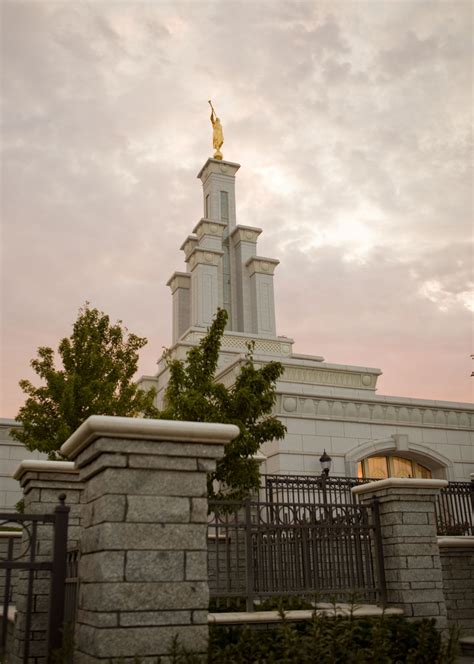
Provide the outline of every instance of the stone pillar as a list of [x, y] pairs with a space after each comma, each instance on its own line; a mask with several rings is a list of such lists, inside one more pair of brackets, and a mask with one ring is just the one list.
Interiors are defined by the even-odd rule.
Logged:
[[[14, 475], [22, 487], [24, 495], [25, 514], [52, 514], [59, 503], [59, 494], [66, 494], [66, 503], [70, 508], [69, 517], [68, 542], [71, 547], [77, 546], [80, 527], [80, 497], [82, 489], [79, 479], [79, 474], [72, 462], [34, 460], [26, 460], [21, 462]], [[11, 658], [13, 662], [21, 661], [26, 641], [28, 641], [29, 661], [33, 664], [43, 664], [47, 655], [47, 638], [51, 580], [49, 571], [36, 571], [33, 586], [33, 610], [31, 618], [31, 628], [29, 636], [25, 634], [26, 618], [28, 572], [21, 571], [18, 576], [16, 596], [16, 605], [17, 613], [15, 623], [13, 647], [11, 651], [18, 659]], [[36, 552], [36, 562], [51, 561], [53, 554], [53, 537], [54, 533], [52, 524], [38, 525]], [[24, 528], [22, 538], [22, 551], [26, 552], [24, 559], [29, 560], [29, 535]], [[31, 525], [27, 521], [26, 525], [31, 529]]]
[[462, 636], [469, 636], [474, 637], [474, 536], [447, 536], [438, 538], [443, 578], [444, 595], [446, 601], [448, 625], [458, 625], [462, 630]]
[[379, 506], [381, 533], [383, 548], [388, 605], [397, 606], [403, 609], [406, 616], [417, 618], [435, 618], [439, 628], [446, 628], [446, 607], [443, 591], [443, 583], [436, 527], [435, 508], [435, 500], [439, 490], [449, 484], [446, 480], [390, 478], [355, 487], [351, 490], [357, 495], [361, 504], [370, 504], [373, 499], [377, 499]]
[[81, 557], [79, 567], [80, 591], [74, 662], [78, 664], [138, 659], [150, 663], [168, 652], [174, 637], [186, 648], [202, 653], [206, 651], [208, 595], [207, 566], [207, 498], [206, 475], [224, 453], [224, 445], [238, 435], [238, 428], [230, 425], [93, 416], [83, 423], [61, 448], [62, 454], [74, 459], [84, 483]]
[[171, 290], [173, 299], [172, 312], [172, 335], [173, 343], [176, 343], [191, 325], [191, 304], [190, 297], [191, 275], [187, 273], [179, 272], [175, 272], [167, 283]]
[[203, 249], [196, 247], [190, 256], [189, 260], [191, 268], [191, 325], [206, 328], [211, 324], [218, 306], [222, 306], [222, 290], [219, 278], [219, 274], [221, 273], [223, 252], [209, 249]]
[[275, 268], [279, 264], [279, 260], [253, 256], [246, 264], [250, 281], [250, 288], [253, 332], [257, 334], [272, 336], [276, 336], [275, 308], [274, 299], [273, 277]]

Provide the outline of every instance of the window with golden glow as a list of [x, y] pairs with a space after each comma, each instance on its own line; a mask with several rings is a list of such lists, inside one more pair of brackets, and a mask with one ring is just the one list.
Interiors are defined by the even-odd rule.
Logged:
[[432, 477], [431, 471], [426, 467], [413, 460], [395, 456], [372, 456], [357, 463], [357, 474], [359, 478], [363, 478], [382, 479], [390, 477], [414, 477], [428, 479]]

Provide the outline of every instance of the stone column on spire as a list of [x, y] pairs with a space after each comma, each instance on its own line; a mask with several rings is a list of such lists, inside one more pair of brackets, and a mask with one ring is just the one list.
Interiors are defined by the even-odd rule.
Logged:
[[222, 251], [196, 246], [189, 258], [189, 262], [191, 270], [191, 325], [194, 326], [207, 328], [211, 323], [218, 307], [222, 307], [221, 290], [219, 286], [219, 268], [222, 262]]
[[170, 287], [172, 293], [173, 303], [172, 335], [173, 343], [176, 343], [191, 325], [191, 304], [190, 299], [191, 277], [190, 273], [180, 272], [175, 272], [168, 281], [166, 285]]
[[279, 262], [278, 260], [269, 258], [254, 256], [247, 261], [246, 265], [250, 280], [250, 292], [253, 328], [252, 332], [263, 335], [270, 336], [276, 336], [275, 310], [274, 299], [273, 277], [274, 271]]
[[252, 318], [252, 311], [250, 289], [250, 281], [246, 266], [247, 261], [257, 253], [257, 240], [262, 231], [258, 228], [247, 226], [238, 225], [231, 233], [231, 253], [234, 270], [233, 271], [234, 277], [233, 281], [234, 287], [232, 290], [233, 299], [232, 303], [234, 314], [234, 330], [242, 332], [250, 332], [254, 331], [254, 326]]

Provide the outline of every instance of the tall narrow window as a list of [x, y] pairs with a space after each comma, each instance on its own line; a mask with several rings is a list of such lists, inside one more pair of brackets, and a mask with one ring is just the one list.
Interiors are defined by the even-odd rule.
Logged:
[[224, 191], [221, 191], [220, 194], [221, 220], [227, 222], [229, 219], [229, 209], [228, 196], [228, 192]]
[[208, 193], [205, 198], [205, 218], [207, 218], [208, 220], [210, 213], [210, 197]]

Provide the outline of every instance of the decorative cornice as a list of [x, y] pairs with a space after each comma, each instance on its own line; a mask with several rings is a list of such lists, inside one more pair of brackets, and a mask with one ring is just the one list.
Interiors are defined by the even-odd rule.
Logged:
[[273, 275], [276, 267], [279, 263], [279, 260], [270, 258], [253, 256], [246, 263], [250, 276], [256, 273], [261, 274], [269, 275]]
[[192, 271], [198, 265], [202, 264], [207, 265], [218, 266], [222, 260], [223, 252], [212, 249], [203, 248], [199, 247], [195, 247], [189, 257], [189, 263]]
[[180, 248], [185, 254], [185, 261], [187, 262], [193, 250], [198, 244], [198, 238], [193, 235], [189, 235], [186, 239], [182, 244]]
[[428, 407], [414, 403], [410, 405], [406, 404], [396, 403], [396, 398], [389, 402], [386, 397], [379, 397], [380, 401], [376, 397], [371, 401], [354, 398], [345, 398], [302, 396], [294, 394], [278, 392], [277, 396], [276, 411], [279, 416], [310, 418], [338, 421], [353, 421], [365, 423], [382, 423], [400, 426], [410, 426], [434, 428], [470, 429], [474, 423], [474, 412], [469, 412], [453, 404], [452, 408], [437, 406]]
[[209, 158], [199, 172], [197, 176], [204, 184], [207, 179], [211, 174], [222, 175], [230, 177], [234, 177], [240, 167], [240, 164], [223, 160], [218, 160], [211, 158]]
[[237, 225], [230, 235], [233, 243], [236, 245], [241, 242], [245, 242], [255, 244], [259, 236], [262, 232], [262, 229], [256, 227], [241, 225]]
[[189, 289], [191, 284], [191, 276], [189, 273], [179, 272], [175, 272], [170, 278], [166, 284], [170, 288], [173, 295], [178, 288]]
[[200, 218], [202, 219], [198, 222], [192, 232], [197, 235], [199, 241], [206, 235], [221, 238], [227, 226], [226, 222], [216, 221], [211, 220], [204, 218]]
[[177, 441], [189, 443], [202, 443], [227, 444], [239, 434], [239, 429], [236, 425], [223, 424], [175, 421], [93, 415], [89, 417], [68, 439], [61, 447], [61, 454], [72, 459], [76, 458], [81, 451], [98, 438], [112, 438], [141, 439], [157, 441]]
[[13, 479], [20, 480], [23, 475], [29, 472], [54, 473], [78, 473], [78, 470], [73, 462], [42, 460], [23, 460], [19, 465], [13, 476]]

